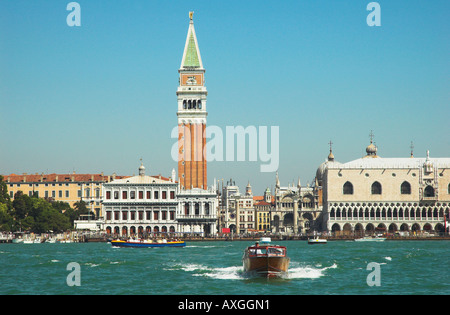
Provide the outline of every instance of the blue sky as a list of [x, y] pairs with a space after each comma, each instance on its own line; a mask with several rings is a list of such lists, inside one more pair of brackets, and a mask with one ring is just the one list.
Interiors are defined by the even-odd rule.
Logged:
[[[1, 0], [0, 8], [0, 173], [71, 172], [131, 175], [136, 172], [142, 157], [149, 173], [169, 176], [172, 169], [178, 167], [169, 154], [174, 141], [169, 135], [176, 124], [178, 73], [189, 23], [188, 12], [194, 11], [194, 22], [206, 75], [208, 94], [208, 126], [280, 126], [279, 174], [282, 185], [301, 179], [302, 184], [311, 183], [317, 168], [328, 156], [328, 142], [332, 140], [335, 159], [344, 163], [364, 156], [371, 129], [381, 157], [408, 157], [412, 140], [416, 157], [424, 157], [428, 148], [432, 157], [450, 157], [449, 123], [450, 23], [448, 17], [450, 3], [445, 0], [378, 1], [381, 8], [381, 27], [369, 27], [366, 22], [368, 0], [292, 1], [148, 1], [116, 1], [81, 0], [81, 27], [69, 27], [66, 23], [68, 1], [57, 0]], [[253, 162], [212, 162], [208, 164], [208, 180], [234, 178], [242, 191], [249, 180], [256, 195], [275, 185], [275, 173], [260, 173], [261, 161]]]

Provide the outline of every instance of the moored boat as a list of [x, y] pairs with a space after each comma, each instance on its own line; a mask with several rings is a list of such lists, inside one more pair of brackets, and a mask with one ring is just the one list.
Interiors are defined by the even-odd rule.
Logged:
[[368, 236], [360, 238], [353, 240], [356, 241], [373, 241], [371, 242], [378, 241], [384, 241], [387, 239], [385, 238], [384, 238], [376, 236]]
[[313, 238], [309, 238], [308, 240], [308, 244], [327, 244], [327, 239], [321, 239], [317, 236]]
[[174, 241], [160, 240], [150, 240], [138, 239], [136, 240], [131, 239], [127, 240], [112, 240], [110, 244], [114, 247], [182, 247], [186, 246], [186, 245], [185, 241], [173, 240]]
[[243, 259], [242, 257], [243, 262], [244, 272], [250, 275], [262, 276], [267, 278], [283, 276], [288, 270], [290, 259], [287, 255], [286, 247], [277, 245], [270, 244], [270, 238], [261, 238], [260, 242], [256, 242], [255, 245], [250, 246], [245, 249]]

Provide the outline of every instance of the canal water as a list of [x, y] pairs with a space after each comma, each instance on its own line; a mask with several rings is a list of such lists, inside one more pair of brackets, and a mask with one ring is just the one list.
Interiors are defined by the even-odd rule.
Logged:
[[308, 245], [306, 241], [280, 241], [276, 243], [287, 247], [291, 261], [287, 277], [280, 279], [247, 278], [243, 271], [241, 259], [245, 248], [251, 243], [243, 241], [218, 241], [214, 242], [188, 242], [185, 248], [113, 248], [109, 243], [31, 244], [0, 244], [0, 294], [49, 294], [53, 295], [98, 294], [205, 295], [277, 295], [332, 294], [450, 294], [450, 278], [447, 267], [450, 262], [450, 241], [396, 241], [374, 242], [330, 241], [324, 245]]

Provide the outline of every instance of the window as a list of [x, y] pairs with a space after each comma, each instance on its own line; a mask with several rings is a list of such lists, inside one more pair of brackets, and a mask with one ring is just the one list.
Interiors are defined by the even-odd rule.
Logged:
[[424, 191], [424, 197], [433, 197], [435, 196], [435, 192], [433, 187], [431, 186], [427, 186]]
[[111, 199], [111, 191], [107, 191], [106, 194], [106, 199]]
[[381, 194], [382, 192], [382, 188], [380, 183], [378, 182], [374, 182], [371, 187], [371, 193], [374, 194]]
[[61, 190], [59, 190], [58, 193], [59, 198], [62, 198], [63, 194], [63, 191]]
[[[175, 192], [174, 191], [170, 191], [170, 199], [175, 199]], [[450, 189], [450, 184], [449, 186], [449, 191]]]
[[119, 199], [119, 192], [118, 191], [114, 191], [114, 199]]
[[146, 197], [147, 199], [151, 199], [151, 191], [147, 191], [146, 193]]
[[123, 191], [122, 194], [122, 199], [127, 199], [127, 191]]
[[348, 195], [352, 195], [353, 193], [353, 185], [349, 182], [347, 181], [343, 186], [343, 194]]
[[195, 203], [195, 215], [199, 215], [200, 214], [199, 211], [199, 203]]
[[65, 197], [68, 198], [69, 198], [70, 193], [69, 190], [66, 190], [65, 193]]
[[154, 191], [154, 199], [159, 199], [159, 191]]
[[450, 194], [450, 184], [449, 182], [448, 189], [448, 194]]
[[162, 199], [167, 199], [167, 193], [168, 192], [164, 191], [162, 193]]
[[409, 182], [405, 181], [401, 184], [401, 194], [411, 194], [411, 184], [410, 186]]
[[135, 191], [131, 191], [130, 194], [130, 199], [135, 199]]
[[143, 191], [139, 191], [138, 193], [139, 197], [139, 199], [143, 199]]

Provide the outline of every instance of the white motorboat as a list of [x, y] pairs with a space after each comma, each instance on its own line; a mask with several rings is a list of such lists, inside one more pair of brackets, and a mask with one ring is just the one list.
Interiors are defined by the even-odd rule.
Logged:
[[315, 238], [309, 238], [308, 240], [308, 244], [325, 244], [327, 243], [327, 239], [321, 239], [317, 236], [313, 237]]
[[367, 236], [353, 240], [356, 241], [369, 241], [373, 242], [380, 241], [385, 241], [386, 239], [386, 238], [375, 236]]

